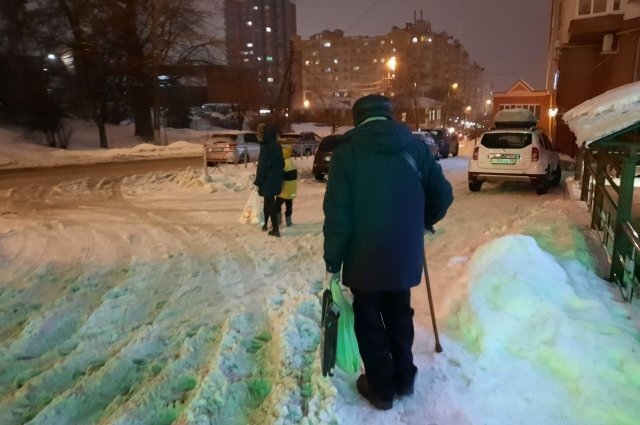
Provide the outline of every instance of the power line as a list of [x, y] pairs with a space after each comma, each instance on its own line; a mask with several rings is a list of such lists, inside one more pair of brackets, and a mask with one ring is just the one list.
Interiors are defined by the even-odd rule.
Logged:
[[356, 25], [370, 13], [383, 1], [381, 0], [377, 0], [359, 17], [343, 32], [347, 33]]

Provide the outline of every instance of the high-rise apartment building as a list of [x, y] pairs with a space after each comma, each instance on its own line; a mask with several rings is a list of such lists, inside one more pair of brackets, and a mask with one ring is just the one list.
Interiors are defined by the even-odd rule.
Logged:
[[289, 78], [285, 78], [290, 59], [290, 51], [291, 40], [296, 34], [296, 6], [294, 0], [225, 0], [225, 24], [227, 60], [229, 65], [236, 66], [244, 66], [257, 69], [258, 76], [263, 92], [255, 94], [264, 96], [265, 105], [275, 105], [282, 86], [287, 93], [289, 89]]
[[296, 43], [301, 57], [300, 67], [303, 90], [296, 92], [294, 108], [313, 107], [339, 102], [348, 106], [357, 98], [367, 94], [380, 93], [395, 98], [398, 105], [421, 104], [424, 111], [419, 121], [431, 124], [443, 124], [447, 116], [464, 116], [464, 110], [468, 105], [475, 111], [480, 110], [485, 97], [483, 87], [483, 69], [471, 60], [469, 55], [459, 41], [444, 32], [434, 32], [427, 20], [415, 19], [413, 23], [406, 24], [404, 28], [393, 27], [388, 34], [372, 37], [360, 36], [346, 37], [341, 30], [327, 31], [311, 36], [309, 40], [297, 39]]

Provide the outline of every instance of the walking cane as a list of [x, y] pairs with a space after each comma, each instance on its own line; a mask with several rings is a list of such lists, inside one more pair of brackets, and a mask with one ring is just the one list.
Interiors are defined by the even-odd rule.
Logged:
[[425, 281], [427, 289], [428, 295], [429, 304], [431, 315], [432, 323], [435, 339], [435, 350], [438, 354], [443, 351], [441, 344], [440, 344], [435, 315], [433, 304], [430, 282], [427, 265], [426, 255], [426, 251], [424, 251], [424, 269]]

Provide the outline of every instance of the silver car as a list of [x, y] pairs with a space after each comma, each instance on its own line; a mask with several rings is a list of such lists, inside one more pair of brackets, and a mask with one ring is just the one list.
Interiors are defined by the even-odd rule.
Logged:
[[257, 133], [249, 131], [236, 131], [231, 130], [212, 134], [204, 144], [204, 154], [207, 165], [211, 166], [222, 163], [233, 163], [254, 162], [258, 160], [260, 146]]
[[428, 132], [422, 131], [413, 131], [412, 134], [417, 138], [425, 143], [436, 161], [439, 161], [440, 157], [440, 150], [437, 144], [433, 138]]

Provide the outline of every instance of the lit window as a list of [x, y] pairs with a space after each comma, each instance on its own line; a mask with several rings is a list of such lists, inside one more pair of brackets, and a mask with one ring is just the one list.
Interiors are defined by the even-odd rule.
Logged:
[[324, 43], [324, 47], [331, 47], [331, 42], [327, 41], [325, 42]]
[[247, 21], [246, 24], [248, 26], [252, 26], [252, 21]]
[[271, 27], [267, 27], [265, 28], [266, 32], [271, 32], [271, 30], [272, 32]]
[[380, 58], [380, 62], [383, 63], [385, 63], [385, 58], [383, 57], [384, 58]]
[[381, 40], [380, 43], [381, 45], [385, 45], [385, 40]]
[[315, 60], [314, 64], [317, 65], [321, 62], [319, 60]]
[[354, 66], [353, 69], [355, 71], [357, 71], [361, 68], [358, 66]]
[[378, 59], [377, 61], [377, 58], [372, 60], [374, 61], [372, 62], [377, 63]]
[[253, 47], [253, 43], [250, 42], [245, 45], [249, 48]]
[[338, 64], [339, 62], [339, 61], [336, 57], [333, 62], [335, 63], [333, 64]]
[[310, 61], [308, 60], [306, 60], [305, 63], [305, 65], [308, 65], [306, 66], [310, 65]]
[[273, 57], [271, 56], [266, 56], [266, 61], [271, 62], [273, 61]]
[[244, 57], [243, 62], [249, 62], [249, 58], [245, 58]]
[[433, 41], [431, 37], [429, 37], [428, 40], [429, 44], [430, 43]]
[[257, 57], [257, 60], [260, 61], [263, 59], [261, 57]]
[[421, 42], [425, 42], [427, 39], [428, 38], [424, 35], [423, 34], [420, 38], [420, 39]]
[[258, 10], [258, 6], [253, 6], [253, 10]]
[[327, 67], [325, 70], [325, 72], [329, 73], [330, 71], [331, 73], [331, 67]]
[[417, 37], [413, 37], [412, 39], [412, 43], [416, 43], [418, 42], [418, 38]]
[[274, 80], [274, 78], [272, 77], [268, 77], [267, 80], [267, 82], [272, 83]]

